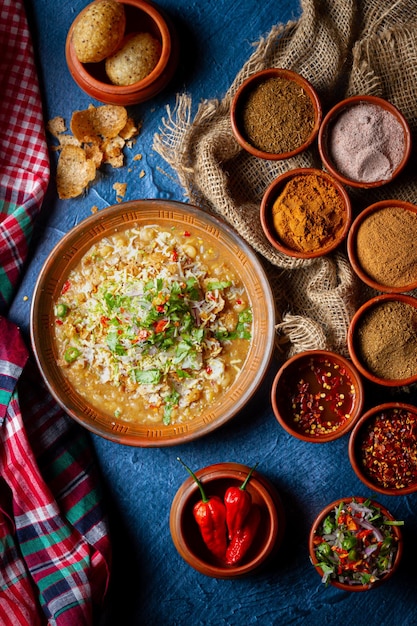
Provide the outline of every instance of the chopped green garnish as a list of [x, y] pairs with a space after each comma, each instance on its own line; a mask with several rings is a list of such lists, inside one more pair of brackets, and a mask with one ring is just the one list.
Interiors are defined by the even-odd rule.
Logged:
[[75, 347], [71, 346], [65, 350], [64, 354], [64, 358], [67, 363], [72, 363], [79, 357], [81, 353], [80, 350]]
[[69, 312], [69, 307], [64, 303], [60, 303], [56, 305], [55, 310], [55, 315], [59, 318], [63, 318], [67, 316]]
[[180, 398], [180, 394], [174, 389], [165, 399], [164, 413], [163, 418], [163, 425], [169, 425], [171, 418], [173, 408], [178, 404]]
[[231, 286], [232, 285], [231, 281], [211, 281], [207, 283], [207, 288], [209, 291], [216, 290], [222, 290], [227, 288]]
[[142, 384], [158, 384], [160, 380], [161, 376], [161, 372], [156, 369], [152, 369], [148, 370], [135, 370], [134, 374], [136, 381]]

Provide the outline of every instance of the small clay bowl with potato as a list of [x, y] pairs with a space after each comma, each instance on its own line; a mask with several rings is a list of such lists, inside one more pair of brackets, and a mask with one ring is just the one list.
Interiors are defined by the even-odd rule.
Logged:
[[[140, 0], [116, 0], [123, 6], [125, 15], [125, 25], [120, 43], [109, 55], [97, 62], [80, 62], [74, 43], [74, 33], [82, 20], [89, 19], [88, 11], [94, 6], [95, 16], [101, 0], [96, 0], [81, 11], [72, 23], [67, 36], [65, 51], [68, 68], [72, 77], [81, 89], [90, 96], [103, 103], [124, 106], [136, 104], [153, 98], [165, 88], [171, 80], [178, 64], [179, 46], [176, 31], [171, 21], [162, 9], [152, 2]], [[121, 48], [129, 44], [129, 39], [143, 33], [148, 39], [137, 44], [134, 51], [141, 50], [142, 56], [149, 54], [149, 39], [159, 51], [159, 58], [151, 71], [142, 78], [130, 84], [114, 84], [106, 72], [106, 65], [116, 55], [120, 55]], [[132, 75], [143, 61], [139, 56], [130, 68], [122, 67], [133, 50], [128, 51], [117, 60], [118, 74], [123, 76]]]

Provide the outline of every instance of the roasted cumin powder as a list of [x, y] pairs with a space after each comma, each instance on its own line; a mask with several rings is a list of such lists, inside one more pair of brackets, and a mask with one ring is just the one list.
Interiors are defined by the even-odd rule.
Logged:
[[381, 379], [403, 380], [417, 374], [417, 308], [405, 302], [392, 300], [387, 300], [376, 305], [367, 313], [359, 324], [357, 330], [358, 349], [361, 360], [368, 370]]
[[343, 199], [341, 195], [331, 182], [322, 176], [313, 173], [296, 175], [286, 183], [272, 206], [272, 218], [275, 230], [282, 244], [293, 250], [301, 252], [312, 252], [330, 245], [339, 235], [344, 226], [346, 213]]
[[296, 149], [304, 143], [313, 131], [315, 120], [315, 112], [312, 101], [304, 89], [294, 81], [282, 78], [272, 77], [258, 84], [249, 94], [242, 107], [243, 132], [251, 145], [264, 152], [278, 154], [290, 152]]

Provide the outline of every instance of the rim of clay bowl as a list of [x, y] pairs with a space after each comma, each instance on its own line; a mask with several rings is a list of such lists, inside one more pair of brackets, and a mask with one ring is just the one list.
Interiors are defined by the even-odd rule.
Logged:
[[[390, 102], [380, 97], [363, 94], [349, 97], [343, 100], [334, 105], [324, 117], [318, 133], [318, 147], [321, 159], [327, 170], [338, 180], [343, 184], [351, 187], [364, 188], [372, 188], [384, 185], [392, 181], [401, 173], [409, 159], [411, 152], [412, 139], [410, 127], [406, 119], [399, 109]], [[351, 179], [339, 172], [334, 165], [328, 151], [328, 144], [329, 130], [332, 124], [344, 110], [361, 103], [361, 102], [374, 104], [390, 112], [401, 123], [404, 133], [404, 153], [400, 162], [390, 178], [386, 179], [368, 182]]]
[[[240, 86], [237, 90], [232, 100], [230, 112], [230, 117], [233, 133], [237, 141], [242, 148], [250, 154], [258, 158], [269, 160], [281, 160], [290, 158], [306, 150], [314, 141], [318, 134], [322, 118], [322, 106], [318, 95], [312, 84], [306, 79], [298, 73], [288, 69], [282, 68], [269, 68], [257, 72], [248, 77]], [[307, 140], [293, 150], [282, 153], [272, 153], [261, 150], [252, 145], [241, 131], [240, 122], [240, 109], [242, 102], [255, 86], [269, 79], [275, 77], [282, 78], [293, 81], [300, 85], [309, 97], [313, 105], [315, 114], [315, 122], [311, 133]]]

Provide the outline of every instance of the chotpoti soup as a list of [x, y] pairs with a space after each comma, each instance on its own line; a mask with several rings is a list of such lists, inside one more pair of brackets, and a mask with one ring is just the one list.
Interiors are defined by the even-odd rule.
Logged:
[[179, 227], [147, 225], [115, 233], [94, 244], [70, 273], [55, 304], [55, 336], [59, 365], [75, 391], [91, 405], [113, 418], [144, 424], [161, 423], [166, 425], [189, 421], [213, 404], [232, 384], [245, 362], [252, 334], [252, 316], [249, 299], [239, 275], [210, 242]]

